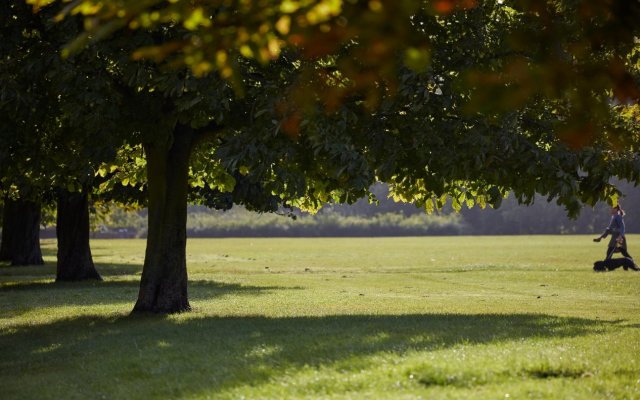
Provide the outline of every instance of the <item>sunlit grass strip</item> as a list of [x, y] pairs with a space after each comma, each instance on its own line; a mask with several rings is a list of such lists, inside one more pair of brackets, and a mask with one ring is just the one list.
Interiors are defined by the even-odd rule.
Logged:
[[[103, 283], [53, 284], [55, 242], [45, 242], [46, 267], [0, 267], [0, 379], [3, 398], [250, 398], [506, 398], [640, 398], [640, 305], [640, 274], [618, 271], [596, 275], [590, 265], [604, 250], [584, 236], [535, 236], [529, 237], [349, 239], [258, 239], [190, 240], [188, 246], [192, 312], [173, 316], [133, 318], [128, 315], [137, 295], [144, 241], [93, 241], [98, 269], [105, 278]], [[632, 235], [630, 252], [637, 238]]]

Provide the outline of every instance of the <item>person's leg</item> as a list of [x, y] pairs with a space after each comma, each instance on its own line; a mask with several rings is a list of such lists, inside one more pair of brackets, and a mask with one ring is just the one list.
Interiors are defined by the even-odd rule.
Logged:
[[615, 250], [615, 247], [611, 246], [610, 245], [607, 249], [606, 258], [604, 259], [608, 259], [612, 258], [613, 255]]
[[623, 256], [628, 258], [632, 259], [634, 258], [630, 255], [625, 247], [621, 247], [620, 250]]

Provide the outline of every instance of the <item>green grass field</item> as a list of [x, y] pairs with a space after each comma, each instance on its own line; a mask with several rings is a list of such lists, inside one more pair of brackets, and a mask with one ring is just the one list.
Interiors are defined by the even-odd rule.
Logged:
[[[593, 244], [588, 236], [531, 236], [523, 237], [453, 237], [349, 239], [204, 239], [188, 241], [191, 312], [178, 315], [128, 317], [135, 300], [144, 250], [144, 240], [101, 240], [92, 242], [95, 262], [106, 281], [100, 283], [54, 284], [55, 241], [44, 241], [46, 267], [0, 267], [0, 399], [122, 399], [126, 398], [247, 399], [275, 398], [512, 399], [640, 399], [640, 273], [619, 270], [597, 274], [592, 271], [592, 262], [604, 257], [605, 243]], [[640, 257], [640, 236], [629, 236], [630, 252]]]

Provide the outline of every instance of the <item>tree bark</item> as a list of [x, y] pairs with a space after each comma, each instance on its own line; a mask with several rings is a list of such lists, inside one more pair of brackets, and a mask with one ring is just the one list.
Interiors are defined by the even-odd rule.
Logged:
[[56, 281], [102, 280], [95, 268], [93, 261], [89, 242], [90, 228], [88, 202], [88, 195], [86, 191], [73, 193], [61, 189], [57, 201], [57, 210], [56, 231], [58, 242]]
[[11, 201], [8, 196], [5, 196], [3, 209], [2, 232], [2, 240], [0, 244], [0, 261], [11, 261], [12, 257], [12, 243], [13, 235], [10, 234], [15, 224], [14, 218], [15, 212], [12, 206]]
[[187, 291], [186, 248], [186, 232], [188, 171], [189, 159], [195, 135], [192, 129], [179, 124], [174, 131], [172, 142], [166, 145], [148, 144], [144, 146], [147, 159], [147, 176], [149, 201], [147, 245], [138, 299], [132, 312], [176, 313], [190, 310]]
[[17, 200], [5, 199], [5, 217], [9, 221], [3, 221], [3, 241], [8, 240], [7, 250], [11, 261], [11, 265], [17, 266], [28, 265], [40, 265], [44, 264], [41, 251], [39, 238], [41, 217], [41, 208], [39, 202], [30, 201], [19, 199]]

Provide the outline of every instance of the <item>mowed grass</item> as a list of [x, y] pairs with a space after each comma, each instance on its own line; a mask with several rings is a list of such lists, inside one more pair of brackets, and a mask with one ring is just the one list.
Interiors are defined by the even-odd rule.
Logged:
[[[126, 399], [180, 398], [193, 399], [335, 398], [340, 399], [468, 399], [538, 398], [545, 399], [640, 399], [640, 273], [618, 270], [607, 273], [593, 273], [592, 262], [603, 257], [606, 244], [594, 244], [589, 236], [523, 236], [519, 237], [461, 237], [321, 239], [193, 239], [187, 244], [192, 312], [168, 316], [128, 316], [136, 297], [144, 250], [144, 240], [93, 240], [95, 262], [106, 281], [98, 283], [54, 284], [55, 242], [45, 240], [46, 267], [0, 267], [0, 399]], [[640, 236], [629, 236], [630, 253], [640, 255]]]

